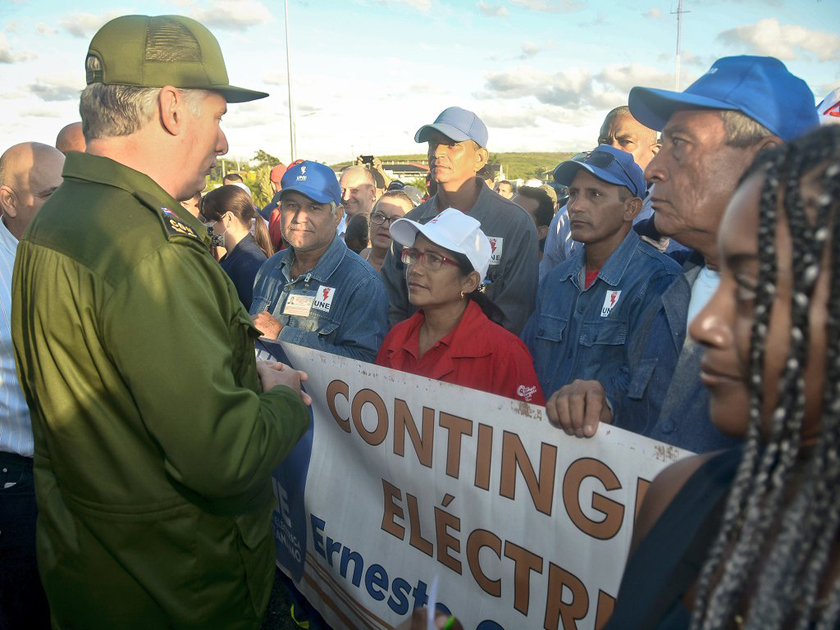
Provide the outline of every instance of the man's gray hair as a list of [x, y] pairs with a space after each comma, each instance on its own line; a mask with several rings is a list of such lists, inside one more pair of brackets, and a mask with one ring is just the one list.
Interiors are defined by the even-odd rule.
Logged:
[[[94, 83], [87, 86], [81, 94], [80, 109], [85, 140], [89, 142], [94, 139], [112, 137], [126, 136], [136, 132], [153, 118], [161, 89], [118, 85], [106, 85], [99, 83]], [[190, 112], [197, 117], [201, 114], [201, 106], [209, 92], [205, 90], [191, 89], [181, 89]]]
[[774, 133], [747, 115], [739, 111], [733, 110], [723, 110], [719, 112], [724, 125], [726, 136], [725, 144], [737, 148], [747, 148], [753, 146], [768, 137], [774, 136]]

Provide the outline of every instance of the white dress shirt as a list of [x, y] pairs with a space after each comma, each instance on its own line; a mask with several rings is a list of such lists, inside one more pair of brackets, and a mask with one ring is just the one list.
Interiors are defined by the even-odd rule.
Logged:
[[11, 332], [11, 303], [12, 275], [18, 241], [9, 231], [0, 218], [0, 452], [15, 453], [23, 456], [32, 457], [34, 453], [34, 444], [29, 410], [17, 378]]

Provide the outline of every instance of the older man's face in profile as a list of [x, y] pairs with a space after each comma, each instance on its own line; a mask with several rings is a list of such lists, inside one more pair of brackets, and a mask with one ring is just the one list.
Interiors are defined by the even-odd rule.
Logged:
[[189, 153], [189, 162], [184, 164], [184, 184], [179, 200], [187, 200], [205, 188], [206, 178], [216, 165], [216, 158], [227, 153], [228, 145], [226, 137], [221, 128], [221, 120], [227, 109], [226, 99], [221, 95], [210, 91], [201, 105], [201, 113], [195, 117], [187, 108], [186, 123], [186, 140], [192, 147]]

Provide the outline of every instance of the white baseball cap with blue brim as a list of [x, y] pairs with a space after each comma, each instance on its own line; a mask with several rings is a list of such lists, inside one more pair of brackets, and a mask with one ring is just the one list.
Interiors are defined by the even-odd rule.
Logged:
[[479, 273], [482, 282], [484, 281], [490, 262], [492, 254], [490, 242], [481, 229], [481, 224], [475, 219], [454, 208], [447, 208], [428, 222], [423, 224], [402, 217], [390, 225], [390, 233], [395, 242], [407, 247], [413, 247], [418, 233], [423, 235], [432, 243], [447, 250], [466, 256], [475, 271]]

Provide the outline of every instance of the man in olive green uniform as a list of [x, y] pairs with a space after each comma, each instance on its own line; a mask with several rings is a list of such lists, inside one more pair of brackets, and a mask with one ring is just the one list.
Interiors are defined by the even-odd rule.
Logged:
[[250, 101], [267, 95], [230, 86], [218, 42], [206, 28], [189, 18], [128, 16], [108, 22], [93, 38], [86, 63], [88, 84], [80, 105], [89, 154], [71, 153], [64, 168], [64, 182], [30, 225], [19, 245], [13, 288], [13, 338], [20, 379], [32, 415], [35, 444], [34, 470], [38, 504], [37, 547], [39, 567], [56, 628], [257, 628], [267, 604], [274, 573], [270, 473], [295, 444], [307, 427], [308, 413], [300, 392], [301, 374], [284, 365], [255, 362], [253, 344], [258, 335], [231, 282], [209, 253], [207, 230], [179, 205], [201, 188], [218, 155], [227, 152], [227, 142], [219, 124], [227, 102]]

